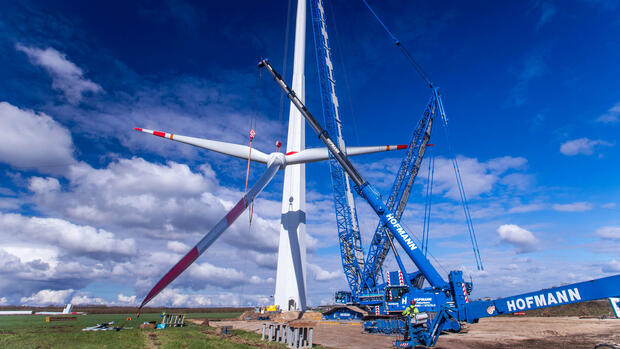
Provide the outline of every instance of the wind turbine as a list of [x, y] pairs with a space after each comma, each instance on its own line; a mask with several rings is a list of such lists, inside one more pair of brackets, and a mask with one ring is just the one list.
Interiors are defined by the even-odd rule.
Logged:
[[[179, 135], [135, 127], [135, 130], [217, 152], [227, 155], [260, 163], [266, 164], [267, 168], [258, 180], [225, 216], [178, 262], [157, 282], [144, 299], [139, 308], [142, 308], [185, 270], [220, 237], [223, 232], [236, 220], [255, 199], [258, 195], [270, 182], [278, 171], [293, 165], [301, 165], [307, 163], [325, 160], [329, 158], [328, 148], [311, 148], [285, 154], [279, 151], [268, 154], [256, 149], [250, 151], [250, 147], [243, 145]], [[408, 147], [407, 145], [386, 145], [382, 146], [348, 147], [346, 151], [347, 155], [351, 156], [404, 149]]]
[[[197, 138], [182, 136], [156, 131], [136, 129], [147, 133], [196, 146], [243, 159], [267, 164], [267, 169], [255, 184], [228, 214], [180, 261], [160, 280], [143, 301], [143, 306], [181, 273], [220, 236], [225, 229], [232, 224], [271, 180], [280, 168], [285, 170], [283, 188], [276, 282], [274, 301], [282, 310], [306, 310], [306, 261], [305, 228], [306, 219], [305, 206], [305, 163], [330, 159], [327, 148], [305, 149], [305, 120], [294, 104], [290, 103], [286, 153], [276, 152], [267, 154], [248, 146]], [[297, 5], [294, 49], [292, 87], [301, 102], [305, 101], [305, 61], [307, 0], [298, 0]], [[346, 154], [350, 156], [402, 149], [406, 149], [408, 145], [357, 147], [346, 147], [343, 142], [340, 147], [346, 150]]]

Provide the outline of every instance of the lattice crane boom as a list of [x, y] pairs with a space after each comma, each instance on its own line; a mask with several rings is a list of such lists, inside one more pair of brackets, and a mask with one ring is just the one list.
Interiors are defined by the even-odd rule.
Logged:
[[[387, 207], [392, 211], [397, 219], [400, 219], [405, 208], [411, 191], [412, 186], [419, 171], [421, 163], [431, 136], [433, 122], [438, 110], [438, 100], [435, 94], [433, 94], [412, 136], [409, 146], [407, 154], [403, 160], [393, 184], [390, 196], [386, 203]], [[390, 249], [389, 237], [390, 237], [384, 225], [380, 222], [377, 227], [370, 244], [366, 261], [364, 266], [363, 277], [364, 282], [361, 288], [366, 289], [375, 287], [377, 283], [383, 263]]]
[[[351, 291], [359, 289], [362, 279], [364, 257], [353, 191], [349, 176], [331, 155], [329, 163], [340, 249], [343, 269]], [[338, 99], [336, 94], [335, 79], [333, 69], [333, 64], [327, 31], [325, 11], [322, 0], [312, 0], [310, 3], [319, 81], [322, 106], [326, 129], [333, 138], [340, 149], [346, 149], [342, 131]]]

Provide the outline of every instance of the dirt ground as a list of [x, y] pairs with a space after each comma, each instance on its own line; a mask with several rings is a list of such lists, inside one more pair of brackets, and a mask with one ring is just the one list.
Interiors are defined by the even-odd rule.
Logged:
[[[453, 333], [440, 336], [436, 348], [455, 348], [459, 349], [482, 348], [582, 348], [592, 349], [595, 345], [603, 343], [610, 344], [620, 347], [620, 319], [580, 319], [576, 317], [497, 317], [483, 319], [477, 324], [469, 324], [464, 333]], [[391, 343], [396, 337], [363, 333], [361, 323], [346, 323], [324, 322], [319, 321], [314, 332], [314, 342], [333, 348], [391, 348]], [[211, 326], [231, 325], [237, 329], [262, 332], [262, 321], [212, 321]]]

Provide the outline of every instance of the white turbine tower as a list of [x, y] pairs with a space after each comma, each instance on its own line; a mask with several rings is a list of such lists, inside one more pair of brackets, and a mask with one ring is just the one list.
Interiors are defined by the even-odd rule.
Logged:
[[[274, 298], [274, 303], [284, 310], [306, 310], [306, 228], [306, 218], [305, 165], [299, 164], [285, 168], [282, 202], [276, 283]], [[293, 89], [301, 101], [305, 103], [305, 50], [306, 28], [306, 0], [298, 0], [297, 7], [294, 52], [293, 78], [292, 83]], [[289, 121], [286, 154], [298, 153], [305, 149], [305, 121], [300, 113], [294, 105], [290, 103]]]
[[[273, 178], [279, 169], [285, 169], [285, 174], [282, 201], [276, 284], [274, 302], [283, 310], [306, 310], [306, 255], [305, 232], [306, 215], [305, 174], [305, 163], [330, 159], [327, 148], [317, 148], [305, 149], [305, 119], [291, 102], [286, 153], [276, 152], [268, 154], [247, 146], [138, 128], [136, 130], [231, 156], [265, 164], [267, 168], [258, 180], [226, 215], [178, 262], [160, 279], [143, 300], [140, 309], [144, 306], [193, 263], [246, 209]], [[297, 8], [293, 74], [293, 89], [300, 100], [304, 103], [305, 91], [304, 70], [305, 66], [306, 0], [299, 0]], [[406, 149], [408, 145], [389, 145], [385, 146], [346, 147], [347, 156], [358, 155], [402, 149]]]

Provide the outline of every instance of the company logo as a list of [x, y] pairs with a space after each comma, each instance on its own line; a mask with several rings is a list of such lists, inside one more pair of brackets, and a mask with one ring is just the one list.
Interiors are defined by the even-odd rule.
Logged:
[[495, 311], [495, 307], [496, 306], [492, 305], [488, 307], [487, 308], [486, 310], [489, 315], [492, 315]]
[[397, 219], [395, 219], [392, 213], [390, 213], [386, 215], [386, 216], [388, 223], [393, 227], [392, 231], [396, 230], [400, 236], [401, 236], [405, 243], [411, 250], [415, 250], [417, 247], [416, 245], [411, 238], [399, 223]]
[[522, 298], [518, 298], [506, 301], [507, 307], [509, 312], [528, 309], [555, 305], [577, 301], [582, 299], [581, 298], [578, 287], [561, 291], [549, 292]]

